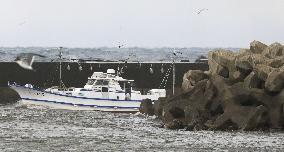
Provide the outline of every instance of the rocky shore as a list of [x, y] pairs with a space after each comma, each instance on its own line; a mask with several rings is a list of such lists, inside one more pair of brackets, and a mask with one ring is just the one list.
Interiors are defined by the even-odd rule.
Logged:
[[140, 112], [150, 115], [155, 115], [163, 121], [165, 128], [174, 129], [186, 128], [188, 130], [256, 130], [279, 129], [283, 129], [284, 125], [284, 46], [279, 43], [274, 43], [268, 46], [258, 41], [252, 41], [249, 49], [242, 49], [237, 52], [221, 49], [208, 52], [208, 57], [209, 71], [193, 70], [189, 70], [183, 77], [183, 82], [181, 88], [183, 92], [172, 97], [160, 99], [153, 104], [151, 100], [146, 100], [141, 103]]

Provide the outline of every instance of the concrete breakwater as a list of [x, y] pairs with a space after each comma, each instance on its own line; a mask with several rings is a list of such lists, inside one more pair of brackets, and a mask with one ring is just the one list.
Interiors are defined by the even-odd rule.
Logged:
[[[167, 63], [149, 62], [145, 63], [130, 62], [126, 63], [122, 62], [103, 62], [81, 63], [79, 64], [75, 62], [62, 62], [62, 77], [64, 84], [68, 87], [72, 86], [75, 87], [83, 87], [87, 80], [95, 71], [100, 72], [106, 72], [106, 70], [111, 68], [117, 70], [119, 69], [120, 75], [125, 78], [135, 80], [135, 88], [138, 88], [143, 91], [144, 89], [146, 90], [150, 88], [165, 88], [169, 90], [172, 88], [172, 63], [169, 62]], [[46, 88], [59, 84], [59, 62], [35, 62], [33, 65], [35, 71], [30, 71], [23, 69], [13, 62], [0, 62], [0, 86], [6, 87], [8, 82], [15, 82], [19, 84], [32, 84], [38, 87]], [[182, 78], [183, 74], [189, 69], [196, 70], [196, 69], [203, 70], [208, 70], [208, 63], [196, 63], [180, 62], [175, 64], [176, 70], [176, 86], [180, 87], [182, 83]], [[0, 94], [0, 100], [3, 100], [3, 95]], [[82, 66], [82, 70], [79, 69], [79, 66]], [[150, 72], [150, 68], [154, 69]]]

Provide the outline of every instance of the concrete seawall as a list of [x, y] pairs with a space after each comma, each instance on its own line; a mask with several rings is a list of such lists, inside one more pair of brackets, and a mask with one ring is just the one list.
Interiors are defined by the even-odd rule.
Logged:
[[[62, 75], [63, 81], [66, 86], [82, 87], [87, 81], [87, 77], [91, 76], [94, 71], [106, 72], [107, 69], [111, 68], [117, 70], [119, 65], [120, 69], [124, 66], [124, 73], [120, 75], [125, 78], [135, 80], [135, 84], [137, 88], [158, 88], [166, 72], [172, 65], [171, 63], [118, 63], [81, 63], [83, 69], [80, 72], [78, 63], [70, 62], [63, 62], [62, 65]], [[31, 71], [23, 69], [13, 62], [2, 62], [0, 65], [0, 86], [7, 86], [8, 81], [17, 83], [21, 84], [25, 84], [29, 83], [41, 87], [48, 87], [53, 86], [58, 84], [59, 72], [59, 63], [55, 62], [38, 62], [33, 65], [35, 71]], [[182, 82], [182, 78], [184, 73], [191, 69], [208, 70], [208, 65], [204, 63], [175, 63], [176, 69], [176, 85], [180, 86]], [[170, 69], [170, 72], [166, 87], [167, 88], [171, 88], [172, 80], [172, 70]], [[152, 75], [149, 70], [151, 66], [154, 71]], [[164, 70], [164, 73], [161, 73], [162, 66]], [[67, 69], [68, 64], [70, 66], [70, 70]], [[92, 71], [90, 70], [92, 65]]]
[[[80, 71], [78, 63], [72, 62], [62, 62], [62, 75], [63, 81], [66, 86], [83, 87], [86, 82], [87, 82], [87, 78], [91, 76], [94, 71], [101, 72], [106, 72], [107, 69], [111, 68], [116, 70], [123, 67], [124, 71], [121, 75], [122, 77], [135, 80], [135, 88], [144, 89], [153, 88], [157, 88], [161, 87], [170, 90], [172, 87], [172, 63], [140, 63], [135, 62], [131, 63], [100, 62], [92, 63], [81, 63], [82, 71]], [[8, 81], [15, 82], [19, 84], [32, 84], [36, 86], [45, 88], [60, 84], [59, 83], [59, 62], [35, 62], [33, 65], [35, 71], [31, 71], [23, 69], [13, 62], [0, 62], [0, 86], [6, 88]], [[182, 82], [182, 78], [184, 73], [191, 69], [208, 70], [208, 66], [207, 63], [190, 63], [183, 62], [175, 64], [176, 70], [176, 87], [180, 87]], [[160, 85], [167, 72], [169, 70], [169, 75], [166, 84]], [[150, 66], [153, 70], [153, 74], [150, 73]], [[161, 69], [163, 66], [164, 71], [162, 74]], [[0, 101], [2, 97], [4, 95], [0, 95]], [[70, 69], [69, 71], [67, 67], [69, 65]]]

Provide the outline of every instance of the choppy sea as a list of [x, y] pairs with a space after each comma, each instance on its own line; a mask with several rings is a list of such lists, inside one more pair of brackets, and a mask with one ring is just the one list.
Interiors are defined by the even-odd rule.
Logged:
[[23, 106], [17, 103], [13, 105], [0, 106], [0, 151], [69, 151], [284, 151], [284, 133], [280, 132], [248, 132], [234, 131], [230, 132], [212, 131], [197, 131], [171, 130], [160, 128], [162, 122], [156, 118], [143, 115], [138, 113], [134, 114], [100, 112], [92, 111], [73, 111], [48, 109], [44, 107], [32, 106]]
[[[102, 47], [100, 48], [63, 48], [63, 52], [66, 59], [83, 59], [87, 60], [98, 59], [116, 61], [120, 60], [141, 61], [171, 61], [171, 57], [173, 56], [173, 52], [178, 52], [176, 58], [178, 60], [188, 60], [192, 62], [197, 58], [202, 55], [207, 56], [207, 53], [211, 50], [218, 49], [216, 48], [201, 48], [197, 47], [187, 48], [140, 48], [136, 47], [132, 48], [114, 48]], [[0, 47], [0, 62], [7, 62], [15, 60], [16, 56], [21, 53], [35, 53], [40, 54], [46, 56], [46, 58], [35, 59], [38, 61], [51, 61], [58, 58], [58, 49], [50, 47], [11, 47], [13, 48], [5, 47]], [[226, 48], [232, 50], [238, 50], [238, 48]]]

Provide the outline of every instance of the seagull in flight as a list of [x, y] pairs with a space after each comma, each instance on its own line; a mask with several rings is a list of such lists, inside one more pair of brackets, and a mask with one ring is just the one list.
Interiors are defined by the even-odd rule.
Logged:
[[124, 44], [120, 44], [119, 43], [118, 48], [120, 48], [124, 47]]
[[34, 70], [32, 66], [35, 56], [42, 57], [42, 58], [46, 56], [44, 56], [39, 54], [31, 53], [21, 53], [16, 57], [15, 61], [19, 66], [25, 69], [30, 70]]
[[125, 45], [119, 45], [118, 48], [121, 48]]
[[24, 21], [20, 23], [17, 25], [21, 26], [27, 23], [28, 22]]
[[173, 55], [176, 56], [179, 54], [181, 54], [183, 53], [175, 50], [173, 50]]
[[118, 44], [118, 48], [121, 48], [125, 46], [126, 45], [120, 42]]
[[203, 12], [209, 10], [205, 8], [204, 8], [202, 9], [201, 9], [197, 11], [197, 15], [199, 15]]

